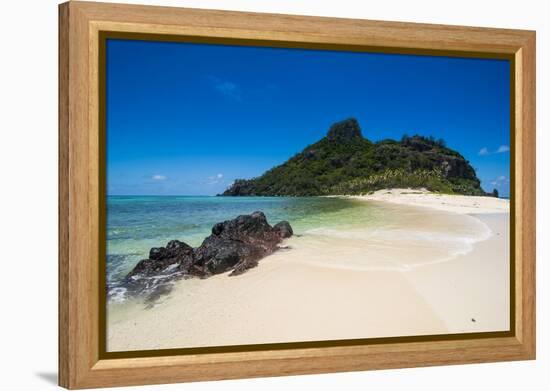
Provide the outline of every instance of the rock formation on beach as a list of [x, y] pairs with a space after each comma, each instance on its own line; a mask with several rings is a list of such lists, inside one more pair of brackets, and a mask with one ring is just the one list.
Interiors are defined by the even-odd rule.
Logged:
[[241, 274], [247, 270], [258, 265], [258, 261], [264, 257], [276, 251], [282, 240], [293, 235], [293, 230], [288, 222], [282, 221], [273, 226], [269, 225], [263, 212], [257, 211], [249, 215], [241, 215], [234, 219], [218, 223], [213, 226], [211, 235], [206, 238], [199, 247], [193, 248], [185, 243], [177, 240], [170, 241], [165, 247], [151, 248], [148, 259], [141, 260], [125, 278], [124, 285], [132, 291], [137, 292], [155, 288], [182, 276], [194, 276], [202, 278], [206, 278], [213, 275], [231, 271], [230, 276]]
[[405, 187], [418, 188], [425, 188], [431, 191], [453, 194], [476, 195], [493, 195], [483, 191], [474, 169], [461, 154], [447, 147], [444, 141], [417, 135], [409, 137], [405, 135], [400, 141], [384, 140], [374, 143], [363, 137], [360, 126], [356, 119], [351, 118], [332, 125], [324, 138], [309, 146], [282, 164], [269, 170], [259, 177], [250, 179], [238, 179], [220, 195], [229, 196], [306, 196], [356, 194], [363, 194], [380, 189]]

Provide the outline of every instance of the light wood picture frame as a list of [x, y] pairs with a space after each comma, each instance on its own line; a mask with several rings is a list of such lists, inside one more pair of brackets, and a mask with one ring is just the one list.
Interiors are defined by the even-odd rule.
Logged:
[[[59, 6], [59, 385], [70, 389], [320, 373], [502, 361], [535, 359], [535, 32], [531, 31], [267, 14], [70, 1]], [[256, 345], [224, 349], [191, 349], [172, 352], [160, 351], [155, 354], [107, 354], [105, 350], [104, 265], [99, 261], [103, 256], [105, 212], [102, 197], [105, 193], [104, 118], [104, 75], [101, 70], [105, 47], [102, 43], [106, 38], [129, 35], [171, 41], [233, 43], [247, 45], [363, 51], [409, 54], [444, 55], [480, 58], [508, 58], [512, 64], [511, 85], [512, 96], [511, 187], [513, 194], [511, 205], [511, 326], [511, 332], [449, 335], [421, 338], [383, 338], [359, 341], [271, 346]]]

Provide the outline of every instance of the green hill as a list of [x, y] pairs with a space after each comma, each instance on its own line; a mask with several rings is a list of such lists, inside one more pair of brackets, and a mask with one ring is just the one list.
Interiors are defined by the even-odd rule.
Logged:
[[227, 196], [307, 196], [341, 194], [363, 194], [383, 188], [396, 188], [400, 187], [423, 188], [437, 192], [471, 195], [487, 195], [481, 188], [474, 169], [461, 154], [445, 146], [445, 141], [416, 135], [410, 137], [404, 136], [400, 141], [384, 140], [374, 143], [363, 137], [358, 122], [352, 118], [332, 125], [324, 138], [307, 147], [284, 163], [269, 170], [257, 178], [236, 180], [222, 195]]

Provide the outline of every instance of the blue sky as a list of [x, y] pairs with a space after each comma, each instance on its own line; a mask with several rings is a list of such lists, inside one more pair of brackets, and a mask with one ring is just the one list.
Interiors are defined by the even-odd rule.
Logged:
[[119, 40], [107, 40], [107, 192], [112, 195], [212, 195], [222, 192], [236, 178], [251, 178], [284, 161], [308, 145], [322, 138], [332, 123], [352, 116], [358, 119], [365, 137], [375, 141], [387, 138], [399, 139], [404, 134], [420, 134], [444, 139], [448, 146], [459, 151], [475, 168], [484, 188], [489, 191], [496, 187], [502, 195], [509, 195], [510, 156], [509, 109], [509, 62], [505, 60], [476, 59], [272, 48]]

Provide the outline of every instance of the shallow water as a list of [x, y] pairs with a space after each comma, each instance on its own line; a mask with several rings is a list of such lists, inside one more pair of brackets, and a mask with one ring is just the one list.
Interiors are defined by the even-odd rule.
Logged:
[[472, 250], [475, 243], [489, 238], [491, 231], [483, 222], [472, 216], [452, 213], [425, 208], [374, 202], [364, 202], [361, 201], [370, 212], [383, 217], [365, 224], [365, 217], [359, 209], [356, 218], [337, 227], [325, 227], [309, 229], [302, 237], [288, 239], [287, 244], [295, 250], [284, 255], [286, 259], [302, 260], [307, 263], [316, 265], [343, 269], [397, 271], [405, 272], [417, 267], [451, 260]]

